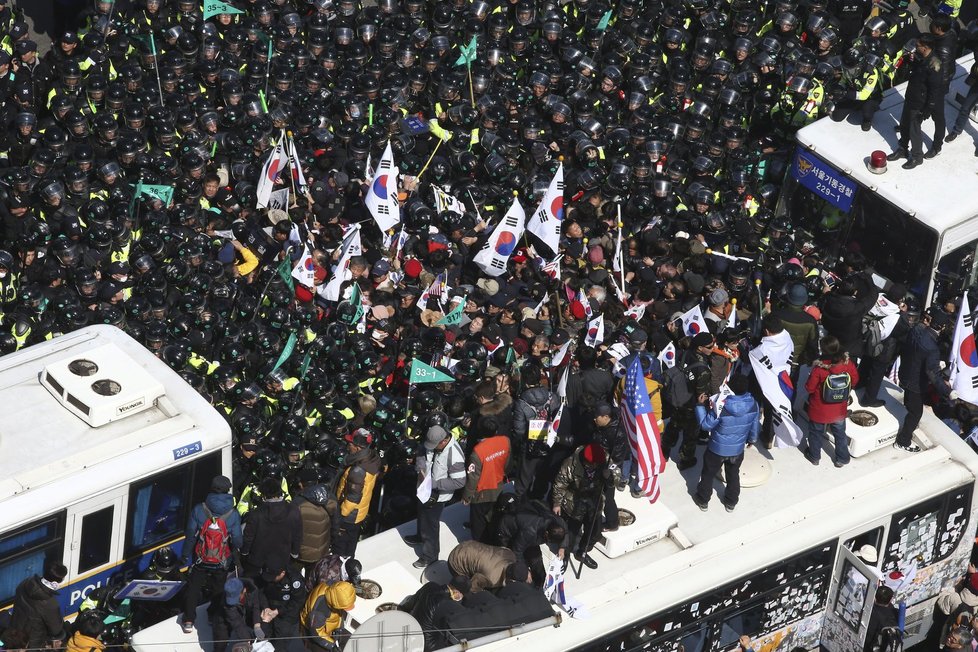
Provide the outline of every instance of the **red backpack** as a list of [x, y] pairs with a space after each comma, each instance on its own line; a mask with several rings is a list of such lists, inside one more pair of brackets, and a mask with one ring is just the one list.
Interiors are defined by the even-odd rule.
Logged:
[[207, 506], [202, 504], [206, 519], [197, 535], [197, 539], [194, 551], [197, 563], [204, 566], [226, 568], [231, 558], [230, 536], [226, 521], [227, 517], [231, 515], [233, 509], [220, 516], [214, 516]]

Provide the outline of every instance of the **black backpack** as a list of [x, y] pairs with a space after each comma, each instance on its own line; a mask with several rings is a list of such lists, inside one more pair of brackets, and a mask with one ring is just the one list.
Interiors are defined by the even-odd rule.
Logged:
[[687, 407], [694, 403], [696, 398], [692, 381], [700, 371], [709, 371], [707, 365], [695, 358], [691, 353], [687, 352], [677, 362], [672, 368], [664, 369], [664, 391], [663, 395], [667, 403], [674, 408], [682, 408]]
[[849, 374], [845, 372], [830, 374], [826, 378], [822, 386], [822, 401], [827, 404], [832, 404], [847, 403], [851, 390], [851, 378]]

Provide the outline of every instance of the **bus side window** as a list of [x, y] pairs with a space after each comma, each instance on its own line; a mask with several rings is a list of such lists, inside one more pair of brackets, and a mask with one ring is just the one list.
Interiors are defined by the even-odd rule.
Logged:
[[935, 299], [942, 301], [954, 298], [966, 288], [975, 284], [978, 269], [975, 265], [976, 249], [978, 245], [978, 240], [965, 244], [951, 251], [940, 258], [935, 275]]
[[63, 511], [34, 522], [0, 537], [0, 605], [8, 605], [12, 602], [17, 585], [24, 579], [36, 574], [42, 575], [45, 560], [50, 557], [61, 559], [64, 546], [65, 513]]
[[882, 543], [883, 527], [881, 526], [869, 531], [849, 539], [844, 542], [843, 546], [850, 551], [857, 555], [862, 547], [868, 545], [873, 547], [877, 553], [877, 563], [868, 565], [874, 566], [879, 564], [878, 560], [880, 548]]
[[78, 572], [82, 573], [97, 567], [104, 565], [110, 561], [112, 545], [113, 520], [115, 505], [110, 505], [102, 509], [86, 514], [82, 518]]
[[912, 562], [919, 568], [941, 561], [951, 555], [958, 546], [966, 530], [970, 514], [972, 486], [959, 488], [909, 508], [893, 516], [882, 568], [884, 573], [896, 570], [903, 570], [906, 565]]
[[144, 550], [176, 538], [182, 534], [192, 505], [203, 500], [213, 477], [220, 472], [220, 453], [216, 452], [186, 464], [172, 468], [132, 485], [130, 491], [127, 548], [130, 552]]

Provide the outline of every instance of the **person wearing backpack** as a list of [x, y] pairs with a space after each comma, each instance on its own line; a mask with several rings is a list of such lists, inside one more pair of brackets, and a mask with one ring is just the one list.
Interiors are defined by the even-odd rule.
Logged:
[[550, 451], [546, 441], [548, 423], [557, 409], [558, 405], [555, 395], [543, 384], [544, 380], [540, 369], [537, 365], [526, 364], [521, 371], [521, 378], [525, 388], [514, 405], [512, 438], [513, 454], [519, 457], [519, 473], [514, 485], [518, 497], [527, 496], [531, 499], [541, 499], [545, 493], [548, 486], [540, 479], [542, 463]]
[[678, 467], [680, 471], [691, 468], [697, 464], [696, 453], [700, 430], [695, 410], [697, 397], [708, 392], [712, 375], [709, 360], [713, 352], [715, 343], [713, 335], [705, 331], [690, 338], [690, 349], [684, 352], [675, 366], [668, 370], [666, 378], [666, 397], [673, 410], [673, 416], [666, 428], [662, 438], [663, 453], [668, 455], [681, 437]]
[[806, 384], [808, 395], [807, 413], [808, 417], [807, 450], [803, 453], [813, 465], [819, 465], [823, 437], [827, 429], [831, 430], [835, 441], [834, 465], [839, 468], [849, 463], [850, 457], [846, 432], [846, 422], [849, 396], [853, 387], [858, 381], [858, 374], [855, 364], [850, 360], [847, 352], [843, 351], [839, 341], [835, 336], [827, 335], [820, 340], [821, 356], [814, 363]]
[[188, 634], [193, 631], [197, 607], [201, 602], [211, 600], [222, 591], [229, 572], [235, 563], [234, 555], [241, 549], [243, 539], [240, 515], [235, 508], [234, 499], [230, 493], [232, 486], [231, 480], [225, 476], [216, 476], [212, 481], [209, 493], [204, 501], [193, 508], [186, 528], [182, 557], [190, 567], [188, 582], [185, 588], [182, 621], [183, 632]]
[[876, 590], [874, 603], [869, 621], [863, 652], [891, 652], [893, 648], [891, 643], [894, 639], [901, 640], [903, 636], [899, 633], [898, 624], [898, 614], [896, 609], [892, 604], [894, 593], [890, 587], [883, 585]]

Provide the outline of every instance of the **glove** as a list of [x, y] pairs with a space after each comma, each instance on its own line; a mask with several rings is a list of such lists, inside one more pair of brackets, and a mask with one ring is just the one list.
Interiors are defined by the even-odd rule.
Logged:
[[260, 624], [255, 624], [253, 629], [256, 640], [261, 641], [265, 640], [265, 634]]
[[949, 397], [952, 402], [955, 401], [959, 400], [959, 395], [955, 390], [951, 390], [949, 396]]

